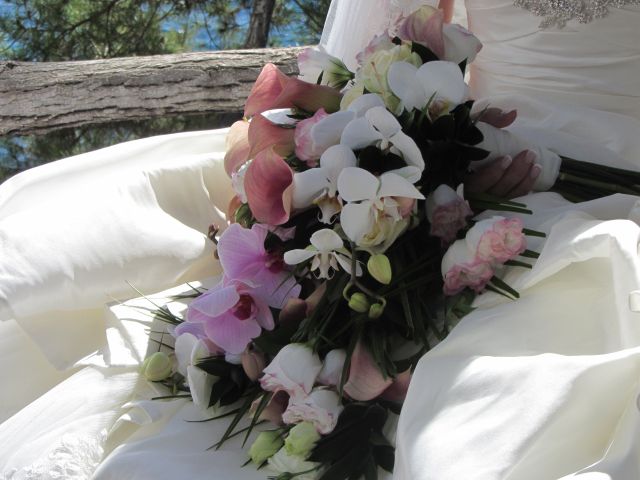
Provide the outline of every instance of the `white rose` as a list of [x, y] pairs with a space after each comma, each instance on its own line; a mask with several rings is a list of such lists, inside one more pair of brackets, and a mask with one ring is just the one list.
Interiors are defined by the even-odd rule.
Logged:
[[334, 391], [321, 387], [314, 389], [306, 398], [292, 398], [287, 408], [282, 417], [284, 422], [288, 424], [293, 424], [306, 421], [312, 423], [320, 434], [329, 434], [336, 426], [339, 416], [343, 409], [339, 395]]

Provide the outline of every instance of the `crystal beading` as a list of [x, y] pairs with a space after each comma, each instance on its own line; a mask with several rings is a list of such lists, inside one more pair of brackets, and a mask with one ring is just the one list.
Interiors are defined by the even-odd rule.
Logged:
[[581, 23], [589, 23], [599, 18], [605, 17], [609, 12], [609, 8], [619, 8], [628, 5], [640, 5], [640, 0], [515, 0], [514, 5], [518, 7], [526, 9], [536, 15], [544, 18], [540, 25], [541, 29], [556, 26], [561, 28], [565, 26], [567, 22], [574, 19]]

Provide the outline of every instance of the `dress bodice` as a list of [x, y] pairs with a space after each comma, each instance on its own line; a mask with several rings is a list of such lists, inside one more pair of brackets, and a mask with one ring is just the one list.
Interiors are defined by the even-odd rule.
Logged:
[[570, 105], [578, 105], [602, 111], [624, 114], [640, 120], [640, 92], [637, 78], [640, 71], [640, 32], [636, 29], [640, 22], [640, 6], [629, 4], [609, 8], [607, 15], [587, 23], [571, 20], [562, 28], [555, 26], [540, 28], [543, 17], [514, 5], [514, 0], [466, 0], [470, 30], [483, 41], [483, 48], [472, 66], [471, 81], [472, 94], [476, 99], [498, 94], [523, 94], [538, 100]]

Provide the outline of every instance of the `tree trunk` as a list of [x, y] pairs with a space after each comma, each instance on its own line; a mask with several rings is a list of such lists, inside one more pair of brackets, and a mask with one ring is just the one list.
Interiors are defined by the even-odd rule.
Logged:
[[297, 74], [296, 57], [302, 48], [282, 48], [278, 49], [246, 50], [135, 57], [73, 62], [0, 62], [0, 135], [21, 135], [42, 133], [64, 128], [126, 120], [146, 119], [159, 116], [184, 115], [203, 113], [237, 113], [243, 111], [245, 101], [255, 80], [266, 62], [277, 64], [285, 74]]
[[245, 44], [245, 48], [263, 48], [267, 46], [268, 39], [272, 16], [276, 0], [254, 0], [252, 10], [248, 34]]

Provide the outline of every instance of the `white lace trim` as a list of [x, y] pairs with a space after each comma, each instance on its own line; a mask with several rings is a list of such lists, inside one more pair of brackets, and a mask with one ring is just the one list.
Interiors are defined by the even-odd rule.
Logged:
[[104, 452], [103, 446], [106, 436], [106, 431], [98, 438], [68, 434], [63, 436], [57, 445], [52, 448], [35, 462], [26, 467], [3, 472], [2, 480], [89, 480], [102, 459]]
[[541, 28], [545, 28], [553, 26], [564, 27], [567, 22], [574, 19], [581, 23], [589, 23], [599, 18], [605, 17], [609, 12], [609, 8], [619, 8], [628, 5], [640, 5], [640, 0], [515, 0], [514, 5], [528, 10], [536, 15], [544, 18], [541, 24]]

